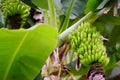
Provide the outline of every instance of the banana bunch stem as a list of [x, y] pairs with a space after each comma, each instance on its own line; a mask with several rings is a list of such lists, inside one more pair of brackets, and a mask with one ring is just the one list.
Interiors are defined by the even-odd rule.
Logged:
[[94, 64], [90, 67], [90, 68], [88, 72], [87, 77], [89, 80], [107, 80], [105, 76], [105, 72], [104, 69], [100, 63], [96, 63]]

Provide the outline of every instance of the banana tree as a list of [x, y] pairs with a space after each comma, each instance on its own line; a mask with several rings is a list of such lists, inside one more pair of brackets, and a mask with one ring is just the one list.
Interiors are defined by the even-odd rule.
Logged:
[[[95, 80], [100, 79], [98, 80], [115, 79], [120, 75], [119, 70], [116, 71], [116, 66], [118, 70], [119, 68], [120, 53], [119, 55], [120, 48], [119, 43], [119, 33], [120, 19], [119, 15], [120, 1], [118, 0], [99, 0], [101, 1], [95, 0], [25, 0], [5, 0], [1, 2], [0, 8], [2, 13], [3, 20], [1, 17], [1, 23], [3, 28], [1, 28], [1, 56], [2, 54], [10, 52], [9, 57], [10, 57], [10, 54], [16, 55], [10, 58], [5, 57], [4, 63], [2, 57], [0, 61], [3, 65], [0, 71], [5, 72], [1, 74], [0, 78], [4, 80], [10, 80], [14, 79], [17, 80], [21, 79], [26, 80], [32, 80], [38, 75], [38, 79], [37, 77], [36, 80], [47, 79], [53, 79], [58, 80], [62, 79], [69, 80], [71, 79], [76, 80]], [[32, 27], [31, 26], [36, 24], [32, 20], [32, 14], [31, 9], [37, 9], [43, 10], [44, 19], [44, 23]], [[11, 52], [8, 49], [8, 52], [5, 50], [7, 48], [5, 45], [12, 45], [10, 48]], [[27, 28], [28, 24], [31, 29], [21, 29], [22, 27]], [[8, 28], [7, 33], [4, 28]], [[46, 57], [41, 59], [41, 55]], [[21, 62], [21, 66], [19, 68], [18, 66]], [[28, 47], [29, 42], [32, 44]], [[6, 36], [10, 40], [8, 42]], [[31, 38], [31, 42], [29, 41], [29, 37]], [[11, 61], [14, 63], [6, 63]], [[22, 54], [17, 56], [17, 53]], [[13, 4], [15, 6], [9, 6]], [[22, 38], [18, 38], [19, 35]], [[19, 46], [19, 40], [21, 44]], [[46, 54], [42, 54], [43, 51]], [[32, 55], [33, 52], [36, 55]], [[33, 64], [35, 66], [29, 66]], [[6, 65], [9, 68], [5, 68]], [[34, 72], [35, 69], [38, 72]], [[20, 73], [16, 72], [20, 70]], [[11, 2], [8, 6], [7, 4]], [[37, 35], [40, 36], [41, 37], [37, 37]], [[5, 41], [8, 43], [3, 43]], [[11, 44], [16, 44], [16, 46]], [[30, 75], [27, 73], [31, 73]], [[114, 75], [112, 74], [117, 73]], [[17, 45], [18, 41], [18, 47]], [[40, 70], [40, 74], [37, 73], [39, 73]], [[58, 37], [57, 35], [58, 32]]]

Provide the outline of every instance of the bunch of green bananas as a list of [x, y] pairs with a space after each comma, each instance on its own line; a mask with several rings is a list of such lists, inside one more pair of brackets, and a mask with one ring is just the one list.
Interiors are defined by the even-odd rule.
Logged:
[[90, 66], [92, 64], [96, 63], [100, 63], [104, 66], [106, 66], [109, 62], [109, 58], [107, 57], [105, 45], [104, 47], [103, 42], [101, 36], [99, 32], [97, 32], [96, 28], [89, 23], [83, 23], [77, 28], [79, 29], [77, 29], [70, 34], [69, 37], [71, 44], [73, 50], [77, 52], [75, 53], [79, 53], [77, 54], [79, 55], [81, 64], [83, 64], [85, 66]]
[[22, 2], [18, 0], [6, 0], [2, 3], [1, 7], [0, 7], [5, 21], [8, 20], [8, 16], [12, 16], [18, 14], [16, 15], [20, 15], [21, 20], [20, 25], [21, 28], [24, 24], [26, 20], [30, 13], [30, 7], [25, 4]]

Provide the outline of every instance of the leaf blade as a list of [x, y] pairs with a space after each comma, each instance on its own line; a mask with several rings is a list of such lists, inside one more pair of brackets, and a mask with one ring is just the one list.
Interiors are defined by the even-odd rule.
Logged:
[[[47, 25], [43, 24], [39, 25], [37, 25], [37, 27], [33, 29], [27, 30], [23, 29], [17, 30], [11, 30], [1, 29], [0, 32], [1, 33], [0, 36], [0, 64], [4, 64], [2, 65], [0, 65], [0, 79], [3, 80], [32, 80], [36, 77], [46, 60], [48, 56], [56, 46], [57, 42], [57, 30]], [[6, 71], [7, 69], [8, 64], [12, 58], [13, 57], [13, 61], [12, 65], [9, 66], [11, 66], [9, 71], [7, 73]], [[15, 53], [16, 55], [14, 59], [13, 55]], [[18, 44], [20, 44], [19, 46], [18, 48]], [[20, 43], [21, 41], [21, 45]], [[4, 74], [6, 73], [6, 75]], [[7, 75], [8, 73], [8, 77]]]

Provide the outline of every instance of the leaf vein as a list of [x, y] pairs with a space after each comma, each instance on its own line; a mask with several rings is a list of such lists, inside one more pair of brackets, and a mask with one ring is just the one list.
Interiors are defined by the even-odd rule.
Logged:
[[17, 48], [13, 54], [13, 56], [10, 61], [10, 63], [9, 63], [4, 76], [3, 80], [7, 80], [8, 75], [13, 62], [14, 61], [16, 56], [20, 49], [26, 38], [28, 34], [28, 33], [27, 31], [20, 43]]

